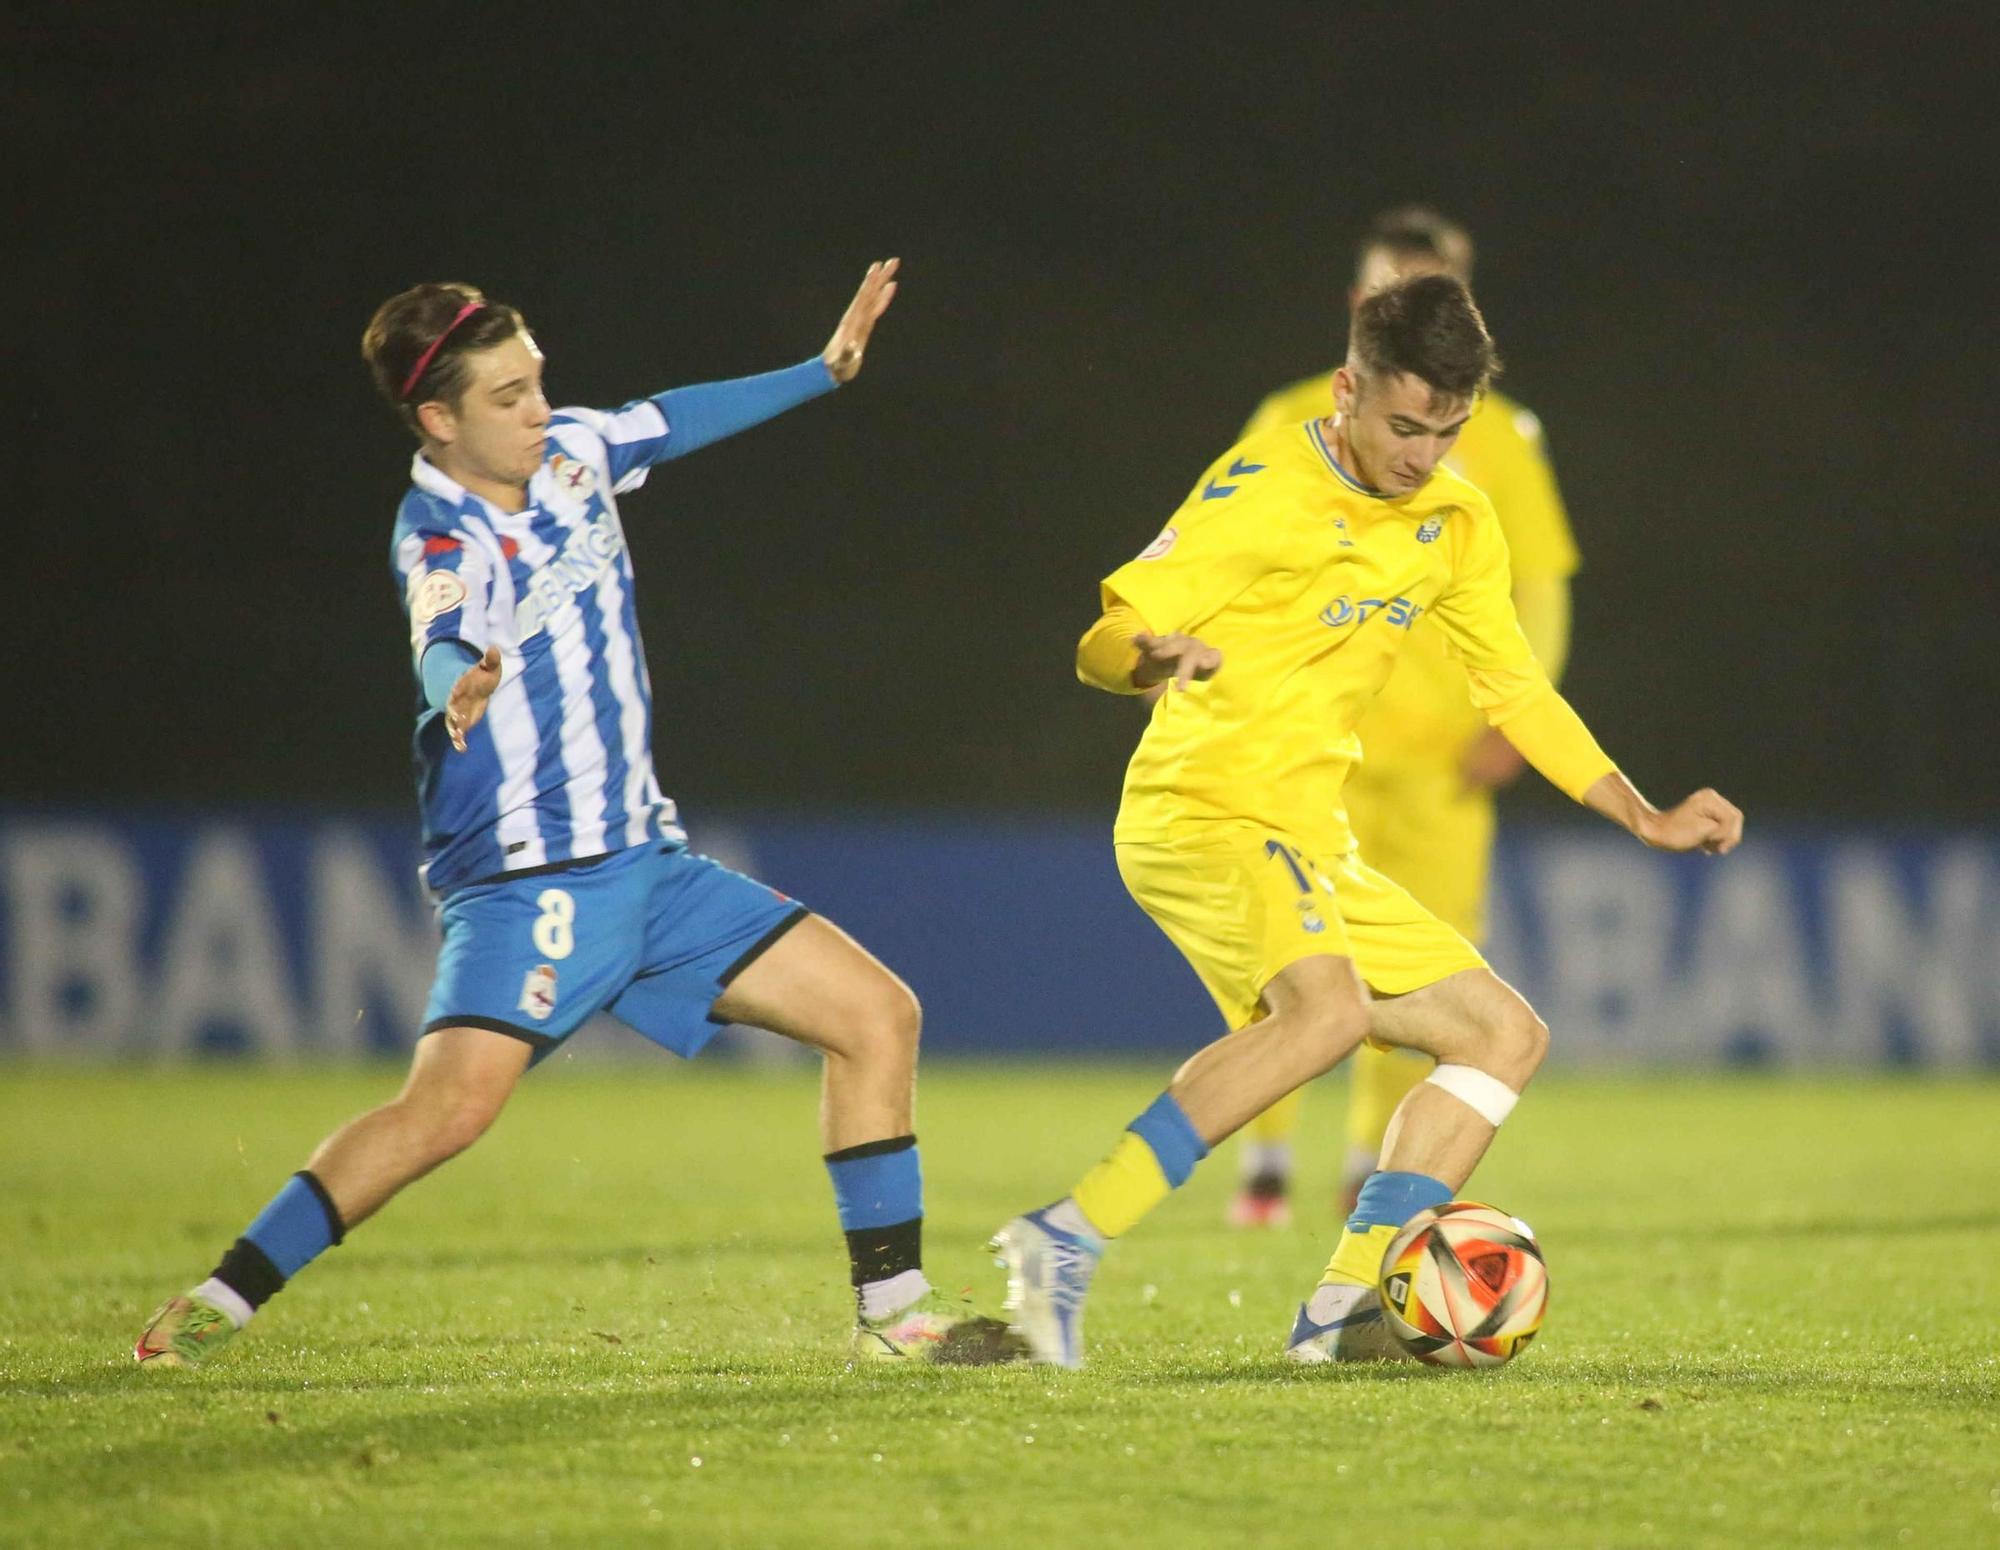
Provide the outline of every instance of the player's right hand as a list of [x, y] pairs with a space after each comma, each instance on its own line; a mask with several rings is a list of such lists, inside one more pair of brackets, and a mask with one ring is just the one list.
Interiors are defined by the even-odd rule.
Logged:
[[836, 383], [844, 385], [858, 375], [872, 330], [894, 298], [898, 285], [899, 257], [870, 264], [858, 290], [822, 354], [822, 360]]
[[1744, 815], [1739, 809], [1712, 789], [1702, 789], [1672, 808], [1653, 814], [1644, 825], [1639, 837], [1655, 848], [1679, 852], [1698, 850], [1723, 855], [1734, 849], [1743, 837]]
[[501, 656], [498, 646], [489, 645], [479, 662], [467, 668], [454, 684], [446, 705], [446, 725], [453, 748], [460, 753], [467, 751], [466, 734], [483, 718], [488, 702], [501, 681]]
[[1192, 636], [1181, 634], [1153, 635], [1142, 631], [1132, 639], [1139, 652], [1139, 659], [1132, 672], [1132, 683], [1142, 689], [1171, 681], [1174, 689], [1185, 690], [1192, 682], [1209, 680], [1220, 670], [1223, 660], [1221, 651]]

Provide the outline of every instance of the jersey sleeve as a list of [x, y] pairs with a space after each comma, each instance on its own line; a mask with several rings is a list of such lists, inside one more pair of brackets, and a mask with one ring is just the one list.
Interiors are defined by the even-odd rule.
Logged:
[[611, 411], [569, 407], [556, 412], [555, 419], [582, 426], [596, 437], [615, 494], [639, 487], [651, 466], [693, 452], [832, 391], [838, 386], [821, 357], [815, 356], [793, 366], [753, 376], [674, 388]]
[[1507, 544], [1490, 509], [1475, 512], [1464, 536], [1452, 579], [1431, 612], [1451, 652], [1466, 665], [1473, 699], [1487, 717], [1550, 782], [1578, 801], [1594, 782], [1616, 767], [1540, 666], [1518, 623], [1511, 598], [1511, 575]]
[[1533, 652], [1520, 629], [1511, 599], [1512, 573], [1508, 545], [1490, 506], [1480, 506], [1461, 514], [1465, 527], [1456, 537], [1456, 555], [1452, 576], [1432, 607], [1432, 617], [1443, 633], [1449, 648], [1474, 673], [1513, 672], [1536, 667]]
[[464, 530], [417, 530], [399, 539], [394, 556], [409, 622], [413, 663], [421, 663], [426, 647], [438, 641], [460, 641], [480, 654], [489, 643], [488, 614], [493, 584], [491, 566], [483, 548]]
[[1122, 602], [1135, 610], [1151, 633], [1189, 633], [1278, 566], [1272, 551], [1277, 524], [1269, 500], [1260, 497], [1257, 476], [1266, 470], [1231, 451], [1210, 468], [1166, 526], [1139, 555], [1106, 577], [1101, 584], [1101, 605], [1107, 612]]
[[1530, 410], [1512, 405], [1506, 436], [1498, 439], [1484, 489], [1496, 508], [1509, 549], [1513, 573], [1524, 578], [1567, 578], [1579, 568], [1580, 557], [1546, 448], [1540, 422]]
[[[650, 468], [668, 455], [669, 426], [657, 399], [641, 399], [613, 411], [571, 406], [558, 409], [552, 417], [552, 429], [573, 425], [588, 433], [589, 451], [595, 455], [589, 459], [602, 467], [615, 494], [623, 494], [642, 485]], [[572, 434], [563, 444], [574, 446], [577, 439]]]

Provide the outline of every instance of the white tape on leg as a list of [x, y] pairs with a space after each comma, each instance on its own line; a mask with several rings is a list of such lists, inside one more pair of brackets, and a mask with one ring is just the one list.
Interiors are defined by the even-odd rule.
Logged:
[[1426, 1080], [1465, 1103], [1496, 1129], [1504, 1122], [1518, 1101], [1519, 1094], [1491, 1075], [1470, 1066], [1440, 1063]]

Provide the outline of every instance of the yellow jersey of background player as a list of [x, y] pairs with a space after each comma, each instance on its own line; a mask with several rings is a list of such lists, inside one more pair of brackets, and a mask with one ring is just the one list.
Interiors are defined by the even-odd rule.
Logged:
[[[1364, 757], [1347, 780], [1344, 796], [1360, 849], [1372, 865], [1475, 944], [1484, 939], [1495, 816], [1494, 792], [1520, 775], [1522, 758], [1472, 705], [1463, 668], [1450, 659], [1438, 630], [1420, 620], [1386, 685], [1358, 729]], [[1478, 402], [1446, 464], [1491, 498], [1510, 551], [1515, 609], [1523, 631], [1552, 680], [1559, 682], [1569, 643], [1569, 578], [1578, 569], [1579, 556], [1535, 414], [1503, 394], [1489, 390]], [[1427, 208], [1405, 207], [1378, 216], [1361, 239], [1350, 304], [1400, 279], [1441, 271], [1470, 282], [1474, 247], [1463, 229]], [[1346, 1206], [1375, 1164], [1389, 1116], [1430, 1065], [1422, 1056], [1364, 1046], [1354, 1057], [1342, 1193]], [[1230, 1218], [1240, 1225], [1280, 1225], [1289, 1218], [1288, 1189], [1303, 1090], [1286, 1098], [1246, 1130], [1240, 1157], [1242, 1181]], [[1259, 405], [1242, 434], [1317, 418], [1332, 401], [1332, 369], [1275, 391]]]

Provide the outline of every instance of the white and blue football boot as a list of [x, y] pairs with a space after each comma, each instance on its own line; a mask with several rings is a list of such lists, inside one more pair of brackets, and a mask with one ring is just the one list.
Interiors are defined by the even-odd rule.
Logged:
[[1412, 1360], [1387, 1327], [1376, 1288], [1328, 1282], [1317, 1287], [1310, 1301], [1301, 1305], [1284, 1352], [1293, 1361], [1311, 1364], [1341, 1361], [1379, 1361]]
[[1102, 1256], [1102, 1243], [1053, 1225], [1044, 1210], [1029, 1212], [1005, 1224], [988, 1244], [1009, 1276], [1005, 1309], [1013, 1329], [1027, 1342], [1030, 1362], [1074, 1369], [1083, 1366], [1082, 1321], [1084, 1299]]

